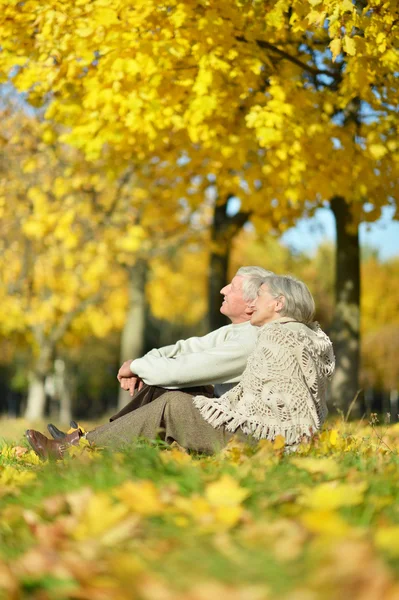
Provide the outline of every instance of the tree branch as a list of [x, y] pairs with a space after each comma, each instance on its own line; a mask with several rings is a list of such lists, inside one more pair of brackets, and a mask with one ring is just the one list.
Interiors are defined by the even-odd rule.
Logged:
[[[254, 40], [257, 45], [262, 48], [267, 49], [298, 66], [315, 76], [320, 75], [324, 75], [330, 77], [335, 80], [337, 78], [337, 74], [331, 71], [322, 69], [318, 69], [307, 64], [303, 62], [299, 59], [280, 49], [268, 42], [263, 40]], [[250, 43], [245, 37], [241, 36], [236, 36], [237, 41], [241, 41], [246, 43]]]

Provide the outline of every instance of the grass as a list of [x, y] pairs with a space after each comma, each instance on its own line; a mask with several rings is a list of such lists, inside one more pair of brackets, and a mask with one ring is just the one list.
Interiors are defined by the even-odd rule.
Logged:
[[226, 450], [212, 457], [190, 456], [180, 448], [142, 441], [116, 452], [84, 446], [74, 450], [64, 461], [42, 462], [21, 443], [22, 422], [0, 421], [0, 437], [6, 438], [0, 449], [0, 598], [58, 599], [81, 598], [93, 599], [198, 600], [227, 596], [234, 600], [256, 600], [276, 598], [287, 600], [349, 599], [362, 600], [393, 600], [399, 597], [398, 569], [399, 565], [399, 426], [377, 429], [359, 424], [333, 423], [309, 446], [304, 446], [294, 455], [286, 455], [280, 439], [251, 449], [233, 441]]

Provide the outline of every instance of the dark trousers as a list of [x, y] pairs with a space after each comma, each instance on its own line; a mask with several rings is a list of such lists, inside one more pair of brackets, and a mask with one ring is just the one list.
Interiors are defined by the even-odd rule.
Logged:
[[[162, 387], [144, 384], [141, 390], [135, 393], [131, 401], [117, 413], [110, 418], [110, 422], [112, 422], [127, 414], [140, 408], [148, 404], [157, 398], [168, 392], [173, 391]], [[196, 386], [184, 388], [177, 390], [193, 396], [198, 395], [209, 397], [214, 397], [214, 391], [213, 386], [209, 385], [205, 386]]]

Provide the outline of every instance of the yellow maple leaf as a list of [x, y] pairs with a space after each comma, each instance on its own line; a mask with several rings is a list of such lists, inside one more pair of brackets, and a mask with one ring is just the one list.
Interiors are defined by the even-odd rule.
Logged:
[[399, 525], [391, 525], [393, 526], [382, 527], [377, 530], [375, 534], [374, 539], [376, 546], [393, 557], [399, 557]]
[[340, 53], [342, 48], [342, 43], [340, 38], [335, 38], [335, 39], [331, 41], [329, 47], [331, 51], [333, 59], [334, 62]]
[[9, 465], [2, 468], [0, 466], [0, 486], [19, 486], [24, 485], [29, 483], [36, 478], [36, 474], [29, 471], [22, 471], [15, 468]]
[[221, 525], [226, 526], [230, 528], [237, 524], [242, 514], [243, 510], [241, 506], [237, 505], [235, 506], [220, 506], [215, 509], [214, 513], [214, 517], [217, 523]]
[[110, 8], [98, 8], [94, 11], [93, 16], [94, 20], [97, 24], [102, 25], [109, 27], [111, 25], [115, 24], [119, 24], [118, 15], [116, 11]]
[[205, 491], [205, 497], [211, 505], [216, 507], [221, 506], [225, 507], [230, 506], [236, 506], [249, 496], [250, 492], [239, 485], [234, 478], [229, 475], [223, 475], [218, 481], [208, 484]]
[[329, 440], [331, 445], [335, 446], [337, 442], [338, 434], [337, 429], [336, 431], [335, 429], [330, 432]]
[[166, 450], [161, 453], [160, 457], [163, 463], [174, 462], [180, 464], [185, 464], [192, 463], [192, 459], [190, 455], [176, 447], [175, 447], [170, 450]]
[[98, 493], [90, 497], [81, 515], [80, 521], [77, 526], [73, 534], [76, 539], [83, 539], [100, 536], [113, 527], [128, 515], [128, 509], [124, 504], [118, 503], [114, 503], [109, 495], [105, 493]]
[[382, 144], [371, 144], [369, 147], [369, 151], [372, 156], [375, 160], [379, 160], [380, 159], [387, 153], [387, 148]]
[[131, 481], [127, 481], [113, 491], [113, 495], [119, 499], [128, 509], [138, 514], [145, 516], [160, 514], [164, 511], [164, 506], [160, 498], [159, 492], [152, 481], [139, 481], [135, 482]]
[[343, 48], [345, 52], [351, 56], [354, 56], [356, 53], [356, 43], [354, 39], [347, 35], [345, 35], [343, 39]]
[[356, 484], [349, 484], [333, 482], [324, 482], [310, 489], [305, 490], [302, 496], [299, 500], [299, 503], [310, 508], [321, 510], [333, 510], [345, 506], [354, 506], [362, 503], [364, 497], [364, 493], [368, 486], [367, 482], [363, 482]]
[[330, 510], [319, 510], [307, 511], [300, 516], [300, 520], [307, 529], [313, 533], [336, 537], [337, 536], [341, 536], [346, 534], [350, 528], [348, 524], [336, 513]]
[[273, 443], [273, 448], [274, 450], [278, 450], [284, 448], [285, 444], [285, 440], [284, 436], [280, 435], [277, 435]]
[[311, 473], [319, 473], [327, 475], [331, 477], [337, 477], [339, 473], [339, 468], [337, 464], [334, 459], [330, 458], [323, 458], [301, 457], [296, 457], [289, 461], [299, 468], [305, 470]]

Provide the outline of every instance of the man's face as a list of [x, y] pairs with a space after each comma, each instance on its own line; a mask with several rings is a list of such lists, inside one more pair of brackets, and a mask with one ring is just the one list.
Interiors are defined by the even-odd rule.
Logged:
[[251, 318], [252, 310], [249, 306], [253, 303], [244, 300], [243, 295], [243, 283], [244, 277], [237, 275], [232, 279], [231, 283], [222, 288], [220, 292], [224, 297], [220, 312], [225, 315], [235, 324], [247, 321]]

